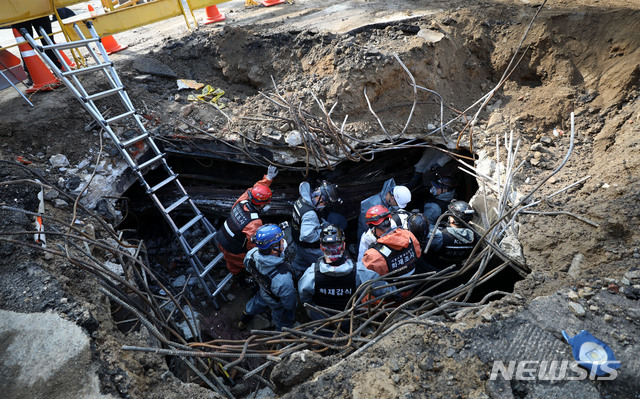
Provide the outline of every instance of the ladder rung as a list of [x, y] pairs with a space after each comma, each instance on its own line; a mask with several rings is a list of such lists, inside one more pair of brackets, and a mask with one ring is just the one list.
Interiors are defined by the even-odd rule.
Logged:
[[108, 66], [113, 66], [113, 65], [112, 61], [108, 63], [98, 64], [83, 68], [65, 72], [61, 72], [63, 76], [79, 75], [92, 72], [96, 70], [98, 70]]
[[160, 154], [143, 163], [139, 165], [138, 165], [137, 169], [140, 170], [147, 168], [149, 166], [154, 164], [161, 159], [164, 158], [165, 154], [163, 153]]
[[96, 42], [100, 41], [100, 38], [92, 38], [70, 42], [64, 43], [59, 43], [52, 45], [38, 46], [44, 50], [63, 50], [76, 48], [87, 45], [87, 44]]
[[226, 277], [218, 283], [217, 287], [213, 293], [212, 292], [212, 297], [214, 297], [219, 294], [225, 285], [230, 281], [233, 276], [231, 273], [228, 273]]
[[161, 188], [173, 181], [178, 177], [178, 176], [174, 174], [152, 187], [147, 191], [147, 194], [153, 193], [157, 191]]
[[189, 196], [184, 196], [177, 201], [171, 205], [169, 207], [165, 208], [165, 212], [168, 213], [172, 212], [175, 209], [182, 204], [186, 202], [189, 198]]
[[122, 148], [126, 148], [132, 145], [137, 143], [142, 140], [147, 139], [145, 138], [149, 137], [149, 133], [145, 131], [145, 133], [123, 142], [120, 144]]
[[208, 235], [202, 240], [191, 250], [190, 255], [192, 256], [195, 254], [215, 236], [216, 232], [213, 232]]
[[215, 266], [223, 257], [223, 253], [219, 253], [207, 266], [200, 275], [201, 278], [205, 277]]
[[123, 88], [125, 87], [117, 87], [105, 91], [90, 95], [87, 97], [83, 97], [84, 102], [85, 101], [91, 101], [108, 96], [115, 94], [125, 89]]
[[181, 236], [185, 232], [196, 223], [203, 218], [203, 215], [201, 213], [193, 218], [187, 223], [178, 230], [178, 232]]
[[133, 110], [132, 110], [116, 116], [107, 120], [106, 121], [107, 125], [111, 123], [119, 120], [132, 115], [137, 111]]

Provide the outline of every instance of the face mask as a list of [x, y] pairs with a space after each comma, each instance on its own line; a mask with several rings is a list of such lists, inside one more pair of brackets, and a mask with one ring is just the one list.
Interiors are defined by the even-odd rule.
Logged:
[[329, 262], [334, 262], [338, 260], [342, 257], [344, 250], [343, 244], [339, 245], [328, 245], [327, 246], [321, 245], [321, 250], [322, 250], [325, 257]]
[[286, 240], [283, 238], [281, 241], [281, 250], [278, 256], [282, 258], [284, 258], [285, 254], [285, 251], [288, 245]]
[[439, 185], [433, 184], [431, 188], [430, 189], [430, 194], [434, 196], [435, 196], [439, 195], [448, 191], [446, 188], [438, 186]]

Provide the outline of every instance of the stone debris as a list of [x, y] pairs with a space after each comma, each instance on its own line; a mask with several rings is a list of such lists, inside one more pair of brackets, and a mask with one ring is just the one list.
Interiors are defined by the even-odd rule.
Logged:
[[69, 165], [69, 162], [67, 158], [64, 154], [57, 154], [50, 157], [49, 161], [53, 167], [59, 167], [57, 168], [65, 167]]
[[583, 317], [585, 314], [585, 310], [583, 306], [577, 303], [572, 303], [574, 302], [570, 303], [569, 304], [570, 309], [574, 312], [575, 315], [579, 317]]
[[568, 298], [572, 301], [577, 302], [580, 298], [579, 294], [576, 291], [572, 290], [567, 294], [568, 296]]

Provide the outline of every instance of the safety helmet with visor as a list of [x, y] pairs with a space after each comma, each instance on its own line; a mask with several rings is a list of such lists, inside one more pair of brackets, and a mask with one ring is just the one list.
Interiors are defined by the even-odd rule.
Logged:
[[343, 230], [338, 227], [338, 226], [330, 224], [323, 228], [320, 234], [320, 248], [327, 259], [328, 259], [329, 263], [333, 262], [341, 258], [345, 249], [345, 239]]
[[274, 248], [279, 248], [281, 253], [282, 249], [281, 247], [284, 235], [282, 229], [278, 225], [272, 224], [267, 224], [258, 228], [255, 234], [252, 238], [252, 240], [260, 250], [266, 250]]
[[467, 202], [459, 200], [453, 200], [448, 206], [448, 210], [455, 216], [460, 219], [466, 222], [470, 222], [472, 219], [475, 213], [471, 206]]
[[311, 196], [312, 197], [313, 205], [320, 208], [324, 208], [328, 203], [341, 203], [342, 201], [338, 195], [337, 189], [337, 185], [331, 183], [325, 180], [323, 180], [319, 186], [315, 188]]
[[253, 204], [258, 206], [267, 204], [271, 201], [272, 197], [272, 192], [270, 188], [262, 184], [258, 184], [248, 190], [248, 196], [250, 200]]
[[369, 208], [365, 214], [365, 221], [367, 225], [372, 226], [376, 226], [380, 224], [385, 220], [390, 219], [390, 214], [389, 210], [385, 207], [381, 205], [376, 205]]

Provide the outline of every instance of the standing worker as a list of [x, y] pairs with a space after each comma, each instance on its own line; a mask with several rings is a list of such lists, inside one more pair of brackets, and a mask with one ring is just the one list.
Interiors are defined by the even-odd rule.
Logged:
[[[362, 259], [362, 264], [367, 268], [376, 272], [381, 276], [394, 272], [396, 277], [403, 277], [413, 275], [417, 264], [417, 260], [421, 255], [421, 249], [418, 240], [410, 231], [400, 228], [395, 228], [391, 226], [391, 217], [388, 209], [379, 205], [370, 208], [366, 213], [366, 222], [370, 226], [377, 241], [371, 248], [366, 251]], [[405, 291], [401, 294], [404, 299], [410, 295], [411, 291]]]
[[[406, 186], [397, 186], [393, 188], [392, 193], [394, 199], [397, 206], [391, 208], [396, 208], [390, 211], [391, 221], [392, 227], [398, 227], [407, 229], [407, 222], [410, 214], [405, 209], [406, 205], [411, 201], [411, 192]], [[368, 249], [376, 242], [376, 238], [373, 234], [372, 229], [368, 228], [360, 237], [360, 240], [358, 252], [358, 261], [361, 261], [365, 251]]]
[[436, 229], [433, 233], [433, 239], [430, 246], [426, 252], [429, 264], [440, 270], [454, 264], [460, 267], [464, 261], [468, 258], [478, 241], [478, 237], [474, 230], [465, 226], [463, 221], [467, 223], [471, 221], [475, 212], [467, 202], [458, 200], [453, 200], [448, 207], [447, 226]]
[[[301, 302], [306, 303], [311, 303], [315, 305], [340, 311], [345, 310], [349, 300], [359, 286], [367, 281], [379, 278], [380, 274], [366, 268], [359, 263], [355, 264], [345, 254], [345, 238], [342, 229], [334, 225], [329, 225], [322, 229], [320, 241], [323, 256], [307, 269], [298, 284], [298, 288]], [[372, 291], [373, 296], [379, 296], [389, 291], [393, 291], [393, 287], [384, 288]], [[323, 319], [323, 315], [310, 311], [309, 315], [314, 320]], [[378, 287], [387, 284], [383, 281], [374, 282], [372, 287]]]
[[297, 295], [289, 265], [285, 261], [283, 256], [286, 245], [281, 227], [273, 224], [260, 226], [252, 240], [257, 247], [250, 250], [244, 260], [244, 264], [247, 270], [255, 280], [260, 288], [249, 301], [246, 305], [241, 319], [238, 324], [239, 330], [244, 330], [249, 322], [253, 317], [270, 309], [272, 318], [276, 328], [279, 332], [283, 327], [293, 327], [295, 320], [295, 311], [297, 303]]
[[221, 228], [216, 235], [219, 250], [223, 253], [229, 271], [235, 276], [239, 275], [244, 269], [243, 261], [247, 252], [256, 246], [251, 240], [259, 227], [263, 224], [259, 214], [271, 200], [272, 194], [270, 187], [271, 182], [278, 172], [276, 166], [269, 166], [267, 174], [239, 197], [234, 204], [229, 215]]
[[404, 186], [396, 186], [395, 180], [392, 178], [384, 182], [381, 192], [361, 201], [361, 206], [358, 224], [357, 239], [360, 240], [362, 235], [367, 229], [367, 224], [365, 220], [365, 215], [368, 209], [376, 205], [381, 205], [388, 209], [403, 208], [410, 202], [411, 198], [410, 191]]
[[325, 219], [325, 209], [328, 204], [341, 202], [337, 192], [337, 187], [333, 184], [323, 180], [320, 185], [312, 191], [308, 182], [302, 182], [299, 187], [300, 196], [294, 204], [292, 220], [292, 236], [295, 243], [295, 257], [292, 264], [295, 279], [298, 280], [311, 264], [317, 261], [323, 254], [320, 248], [320, 234], [323, 226], [328, 223]]

